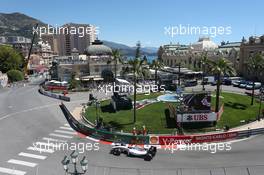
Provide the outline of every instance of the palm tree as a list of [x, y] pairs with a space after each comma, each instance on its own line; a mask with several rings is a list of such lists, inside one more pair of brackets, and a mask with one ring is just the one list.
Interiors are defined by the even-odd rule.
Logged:
[[254, 103], [254, 97], [255, 83], [260, 75], [260, 72], [263, 71], [264, 67], [264, 59], [262, 55], [260, 54], [255, 54], [254, 56], [249, 59], [247, 65], [248, 63], [248, 68], [249, 74], [250, 72], [253, 77], [253, 83], [252, 92], [251, 105], [255, 104]]
[[202, 59], [201, 57], [200, 63], [202, 67], [202, 73], [203, 71], [202, 76], [202, 86], [203, 92], [205, 90], [204, 83], [204, 78], [205, 74], [204, 76], [206, 70], [206, 66], [208, 63], [208, 59], [207, 52], [206, 52], [202, 54]]
[[157, 73], [159, 69], [160, 71], [161, 67], [162, 69], [164, 65], [163, 64], [161, 60], [157, 58], [158, 59], [154, 59], [152, 62], [151, 66], [155, 71], [155, 85], [157, 85], [157, 81], [158, 77]]
[[221, 77], [225, 75], [233, 75], [235, 71], [234, 71], [233, 67], [232, 67], [230, 62], [224, 58], [217, 59], [219, 60], [213, 61], [209, 60], [207, 61], [209, 70], [216, 76], [217, 80], [216, 98], [216, 101], [215, 112], [218, 112], [219, 110], [219, 101], [220, 93]]
[[121, 53], [119, 49], [115, 49], [115, 51], [114, 49], [112, 53], [114, 64], [114, 76], [115, 80], [117, 76], [117, 66], [118, 62], [121, 62], [122, 64], [122, 58]]
[[134, 73], [133, 74], [134, 84], [134, 100], [133, 98], [134, 103], [133, 122], [136, 123], [136, 90], [137, 86], [136, 85], [138, 81], [138, 78], [143, 77], [145, 77], [148, 73], [149, 69], [147, 67], [147, 60], [145, 59], [140, 58], [140, 44], [138, 41], [137, 46], [135, 57], [133, 60], [129, 60], [128, 62], [128, 66], [130, 67], [125, 68], [125, 71]]

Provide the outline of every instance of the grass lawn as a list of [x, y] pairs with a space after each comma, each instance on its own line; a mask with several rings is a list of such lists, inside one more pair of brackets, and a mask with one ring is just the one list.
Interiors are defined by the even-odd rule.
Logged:
[[[221, 96], [225, 97], [221, 101], [224, 105], [224, 112], [222, 116], [220, 121], [217, 123], [216, 128], [221, 128], [226, 125], [233, 127], [240, 125], [240, 121], [243, 120], [255, 119], [258, 111], [259, 103], [255, 102], [253, 106], [250, 105], [251, 98], [249, 96], [245, 96], [236, 94], [226, 93], [222, 93]], [[174, 131], [175, 121], [169, 118], [165, 115], [167, 107], [167, 103], [159, 102], [147, 106], [141, 109], [137, 110], [137, 121], [135, 125], [140, 130], [144, 124], [151, 133], [162, 134], [166, 133], [169, 134]], [[122, 130], [126, 132], [130, 132], [134, 126], [133, 121], [133, 110], [123, 110], [116, 112], [118, 113], [103, 112], [99, 109], [99, 116], [102, 117], [104, 122], [108, 123], [112, 126], [116, 128], [116, 130]], [[86, 108], [86, 118], [91, 121], [95, 121], [96, 117], [96, 111], [94, 106]], [[145, 95], [137, 95], [137, 100], [155, 98], [161, 94], [155, 93], [157, 94]], [[101, 108], [110, 104], [110, 99], [105, 101], [101, 102]], [[203, 131], [215, 129], [215, 128], [206, 128], [208, 129], [194, 130], [199, 132]], [[213, 98], [213, 104], [215, 104], [215, 98]]]
[[[226, 125], [233, 127], [241, 125], [240, 121], [243, 120], [248, 120], [253, 119], [253, 120], [257, 118], [259, 107], [259, 102], [255, 101], [253, 106], [250, 105], [251, 101], [251, 97], [243, 95], [234, 94], [230, 93], [221, 93], [224, 98], [221, 103], [224, 103], [224, 112], [220, 120], [217, 124], [217, 128], [221, 128]], [[213, 100], [213, 104], [215, 104], [215, 97]]]

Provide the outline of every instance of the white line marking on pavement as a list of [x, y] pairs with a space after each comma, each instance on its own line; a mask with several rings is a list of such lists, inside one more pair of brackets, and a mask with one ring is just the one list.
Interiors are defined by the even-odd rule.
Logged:
[[44, 160], [48, 157], [46, 156], [44, 156], [33, 154], [22, 152], [18, 154], [20, 156], [32, 158], [43, 160]]
[[58, 148], [60, 143], [45, 142], [35, 142], [35, 146], [36, 144], [38, 148], [43, 148], [44, 146], [44, 148], [49, 150], [49, 149], [53, 150], [57, 148]]
[[76, 132], [73, 132], [61, 130], [55, 130], [54, 132], [65, 134], [76, 135]]
[[34, 167], [38, 164], [37, 163], [33, 163], [19, 160], [13, 159], [11, 159], [7, 162], [9, 163], [21, 165], [30, 167]]
[[42, 139], [49, 142], [59, 142], [57, 143], [64, 142], [68, 142], [66, 140], [62, 140], [51, 138], [43, 137]]
[[35, 147], [28, 147], [27, 150], [37, 151], [41, 153], [43, 152], [48, 153], [54, 153], [54, 150], [48, 149], [43, 149]]
[[3, 173], [9, 174], [12, 175], [25, 175], [26, 173], [27, 172], [21, 171], [20, 171], [12, 169], [4, 168], [0, 167], [0, 172]]
[[64, 135], [51, 133], [51, 134], [48, 135], [58, 137], [65, 138], [74, 138], [72, 136], [68, 136]]
[[99, 142], [100, 140], [87, 136], [86, 138], [95, 142]]
[[[36, 110], [47, 108], [55, 106], [60, 105], [60, 103], [55, 103], [47, 105], [46, 105], [34, 107], [20, 111], [8, 114], [4, 116], [0, 117], [0, 120], [6, 119], [6, 118], [14, 116], [18, 114], [24, 113]], [[86, 101], [88, 100], [75, 100], [77, 101], [73, 101], [66, 103], [68, 104], [72, 104], [81, 102]]]
[[60, 127], [60, 129], [71, 130], [69, 131], [74, 131], [72, 128], [68, 127], [62, 127], [64, 126]]

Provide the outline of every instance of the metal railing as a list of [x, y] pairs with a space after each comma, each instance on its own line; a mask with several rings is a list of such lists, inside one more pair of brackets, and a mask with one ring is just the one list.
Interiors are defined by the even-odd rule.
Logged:
[[174, 175], [260, 175], [264, 174], [264, 165], [244, 166], [221, 167], [203, 168], [155, 168], [151, 169], [131, 168], [107, 167], [89, 164], [89, 174], [98, 175], [104, 174], [105, 175], [117, 175], [115, 174], [122, 175], [159, 175], [163, 174]]

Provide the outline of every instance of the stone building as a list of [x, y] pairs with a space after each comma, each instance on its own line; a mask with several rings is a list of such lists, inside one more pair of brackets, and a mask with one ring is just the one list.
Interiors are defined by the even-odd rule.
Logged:
[[[248, 42], [247, 40], [243, 38], [240, 48], [239, 71], [240, 74], [245, 77], [251, 79], [253, 78], [251, 74], [248, 70], [248, 60], [256, 54], [260, 53], [261, 54], [264, 56], [264, 35], [263, 35], [259, 37], [253, 36], [249, 37]], [[260, 79], [263, 83], [264, 81], [264, 69], [261, 73], [260, 71], [259, 81]]]
[[[95, 40], [92, 44], [93, 45], [88, 46], [86, 50], [86, 55], [79, 55], [75, 48], [74, 50], [73, 48], [71, 55], [69, 56], [58, 56], [54, 57], [54, 61], [55, 61], [57, 65], [56, 72], [53, 73], [57, 75], [57, 79], [63, 81], [68, 81], [70, 80], [72, 75], [74, 74], [76, 79], [83, 81], [83, 82], [92, 81], [102, 80], [101, 74], [103, 70], [109, 70], [113, 72], [114, 72], [115, 63], [112, 57], [112, 52], [111, 48], [108, 47], [102, 44], [104, 43], [99, 40]], [[117, 75], [120, 75], [120, 70], [121, 72], [122, 67], [121, 63], [118, 62], [117, 67]], [[54, 71], [54, 68], [51, 69]]]
[[223, 57], [229, 60], [234, 65], [237, 70], [238, 68], [239, 54], [240, 46], [240, 42], [222, 42], [220, 46], [219, 46], [213, 42], [208, 38], [199, 38], [198, 42], [188, 45], [173, 44], [165, 45], [163, 47], [164, 51], [162, 55], [162, 59], [165, 65], [168, 66], [172, 67], [176, 67], [180, 64], [183, 67], [194, 70], [196, 71], [201, 70], [201, 62], [202, 56], [206, 53], [208, 57], [208, 59], [215, 60], [220, 58]]

